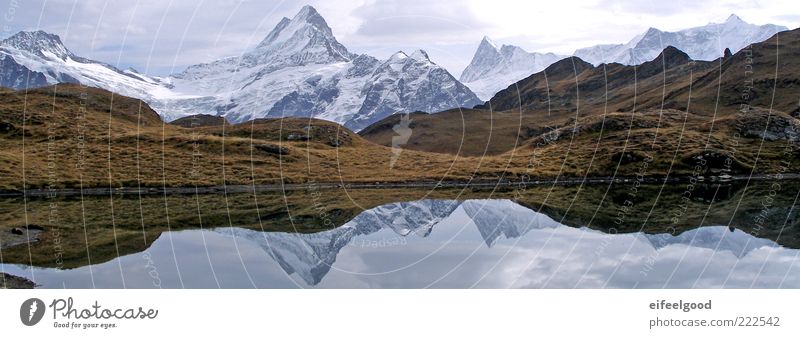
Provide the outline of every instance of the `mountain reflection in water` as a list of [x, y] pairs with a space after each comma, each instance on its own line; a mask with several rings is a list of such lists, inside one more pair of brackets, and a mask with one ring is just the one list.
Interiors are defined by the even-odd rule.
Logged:
[[739, 230], [730, 231], [727, 226], [707, 226], [677, 234], [611, 234], [589, 229], [565, 226], [547, 216], [508, 200], [421, 200], [382, 205], [363, 212], [342, 226], [327, 231], [312, 233], [263, 232], [238, 228], [220, 228], [213, 230], [191, 230], [165, 233], [144, 252], [121, 257], [105, 263], [66, 270], [35, 268], [5, 264], [2, 271], [30, 278], [44, 287], [163, 288], [279, 288], [294, 287], [373, 288], [473, 287], [486, 288], [598, 288], [602, 287], [643, 288], [673, 287], [800, 288], [800, 278], [793, 271], [799, 250], [785, 248], [768, 239], [758, 238]]

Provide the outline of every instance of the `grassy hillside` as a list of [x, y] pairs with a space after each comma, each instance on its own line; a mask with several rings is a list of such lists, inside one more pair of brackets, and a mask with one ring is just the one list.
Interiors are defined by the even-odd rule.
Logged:
[[[639, 174], [643, 157], [654, 157], [644, 172], [645, 176], [693, 175], [698, 156], [706, 155], [715, 158], [702, 173], [718, 174], [728, 158], [730, 174], [796, 172], [798, 165], [795, 149], [797, 120], [783, 112], [754, 109], [747, 114], [719, 115], [711, 125], [707, 117], [673, 110], [656, 110], [633, 113], [614, 113], [578, 118], [548, 118], [546, 122], [513, 128], [510, 121], [520, 119], [511, 112], [491, 115], [487, 121], [479, 111], [466, 111], [469, 130], [478, 130], [481, 124], [490, 123], [500, 127], [487, 138], [472, 132], [458, 155], [432, 152], [446, 144], [445, 134], [456, 135], [458, 127], [449, 127], [444, 133], [412, 133], [410, 148], [415, 144], [429, 144], [421, 149], [396, 149], [373, 143], [334, 123], [304, 118], [258, 120], [237, 125], [186, 128], [162, 123], [151, 109], [139, 101], [100, 90], [72, 85], [60, 85], [31, 91], [0, 93], [0, 164], [0, 189], [83, 187], [116, 187], [211, 186], [226, 184], [266, 184], [314, 182], [395, 182], [480, 179], [485, 180], [597, 176], [631, 176]], [[411, 118], [436, 126], [457, 113], [446, 112], [440, 116], [415, 116]], [[765, 141], [761, 137], [764, 129], [770, 133]]]
[[418, 180], [435, 180], [444, 177], [462, 179], [470, 177], [475, 165], [448, 155], [407, 151], [391, 166], [392, 150], [366, 141], [354, 133], [334, 123], [307, 118], [258, 120], [233, 126], [216, 126], [185, 128], [165, 123], [143, 102], [101, 90], [73, 85], [58, 85], [35, 90], [0, 93], [0, 164], [0, 189], [60, 187], [181, 186], [235, 184], [267, 184], [315, 181], [336, 182], [362, 182]]
[[[538, 119], [531, 115], [524, 115], [512, 110], [497, 112], [469, 109], [455, 109], [433, 114], [419, 113], [413, 113], [409, 115], [410, 122], [409, 127], [412, 131], [408, 140], [402, 143], [394, 143], [405, 149], [470, 156], [498, 155], [513, 149], [530, 131], [527, 126], [531, 126], [546, 123], [546, 119]], [[372, 142], [391, 147], [394, 138], [398, 136], [393, 128], [400, 123], [401, 115], [395, 114], [360, 131], [359, 135]], [[537, 133], [534, 131], [533, 135], [540, 134], [543, 130]]]
[[729, 57], [709, 62], [692, 61], [682, 52], [669, 46], [657, 59], [635, 67], [614, 64], [595, 67], [576, 58], [562, 60], [497, 94], [484, 109], [457, 109], [434, 114], [412, 113], [404, 138], [394, 129], [402, 120], [397, 114], [355, 133], [335, 123], [307, 118], [260, 119], [231, 126], [219, 117], [193, 116], [166, 125], [144, 102], [97, 89], [65, 84], [27, 91], [0, 90], [0, 189], [34, 188], [203, 186], [323, 182], [398, 182], [452, 180], [487, 180], [600, 176], [685, 176], [800, 173], [800, 157], [795, 145], [800, 139], [797, 102], [800, 90], [800, 29], [781, 33]]
[[[408, 149], [476, 157], [493, 155], [481, 172], [506, 162], [505, 174], [510, 177], [531, 176], [537, 177], [630, 175], [641, 172], [647, 175], [695, 175], [695, 166], [700, 164], [700, 175], [719, 173], [738, 174], [799, 172], [797, 144], [800, 139], [798, 124], [800, 85], [800, 29], [779, 33], [768, 40], [751, 46], [731, 56], [712, 61], [694, 61], [681, 51], [669, 46], [656, 59], [637, 66], [606, 64], [595, 67], [575, 57], [566, 58], [496, 94], [488, 103], [478, 109], [430, 114], [412, 114], [408, 142], [401, 147]], [[361, 131], [360, 136], [377, 144], [391, 146], [400, 117], [395, 114]]]
[[[796, 171], [798, 158], [792, 131], [798, 127], [797, 119], [785, 113], [754, 108], [745, 114], [719, 115], [711, 126], [705, 116], [674, 110], [655, 110], [547, 120], [545, 131], [527, 132], [516, 140], [517, 148], [493, 150], [492, 156], [461, 156], [404, 149], [391, 167], [392, 149], [369, 141], [332, 122], [297, 118], [258, 120], [237, 125], [196, 126], [190, 129], [164, 123], [142, 102], [95, 89], [68, 84], [24, 92], [0, 93], [1, 122], [0, 151], [2, 185], [7, 188], [36, 187], [180, 186], [293, 182], [396, 182], [445, 179], [506, 179], [522, 181], [562, 176], [603, 175], [647, 176], [682, 175], [697, 176], [756, 172], [779, 173]], [[732, 185], [696, 187], [689, 201], [682, 200], [687, 184], [640, 187], [636, 196], [629, 197], [635, 182], [621, 182], [610, 185], [557, 187], [537, 186], [514, 190], [446, 190], [382, 189], [378, 190], [308, 189], [283, 193], [127, 196], [74, 198], [0, 199], [0, 243], [13, 243], [11, 228], [42, 227], [38, 243], [3, 248], [3, 262], [66, 268], [98, 263], [145, 249], [166, 230], [237, 226], [267, 231], [314, 232], [341, 225], [365, 209], [386, 203], [424, 198], [509, 198], [566, 224], [613, 231], [681, 232], [702, 224], [727, 224], [736, 209], [733, 226], [750, 231], [772, 186], [768, 182], [743, 188]], [[779, 193], [760, 235], [791, 247], [800, 246], [797, 218], [790, 214], [792, 195]], [[411, 119], [426, 123], [457, 113], [453, 111], [440, 115], [414, 115]], [[616, 220], [629, 198], [635, 205], [618, 225]], [[481, 111], [465, 111], [466, 121], [475, 121]], [[781, 182], [784, 191], [797, 190], [790, 182]], [[470, 123], [468, 128], [476, 130], [482, 123]], [[703, 213], [713, 201], [712, 214]], [[53, 203], [58, 206], [53, 220]], [[513, 132], [502, 137], [514, 139]], [[675, 214], [684, 215], [674, 223]], [[780, 227], [788, 217], [787, 228]]]

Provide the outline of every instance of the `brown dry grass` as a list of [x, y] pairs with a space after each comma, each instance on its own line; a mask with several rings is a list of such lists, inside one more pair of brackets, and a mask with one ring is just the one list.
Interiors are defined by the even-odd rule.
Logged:
[[[476, 132], [462, 148], [461, 154], [446, 154], [414, 149], [413, 144], [423, 143], [442, 148], [461, 146], [445, 143], [462, 128], [450, 127], [443, 131], [447, 136], [422, 134], [401, 152], [392, 167], [393, 149], [373, 143], [334, 123], [313, 119], [295, 118], [260, 120], [232, 126], [201, 127], [190, 129], [162, 123], [155, 113], [139, 101], [95, 89], [71, 85], [61, 85], [32, 91], [0, 94], [3, 130], [0, 136], [0, 189], [83, 187], [136, 187], [242, 185], [315, 182], [400, 182], [479, 179], [484, 180], [597, 176], [632, 176], [639, 173], [643, 156], [652, 155], [654, 159], [645, 172], [646, 176], [691, 175], [695, 164], [692, 157], [706, 152], [733, 157], [736, 164], [730, 174], [789, 172], [796, 172], [798, 167], [796, 152], [787, 140], [763, 141], [758, 137], [742, 136], [732, 139], [741, 124], [752, 124], [753, 115], [765, 121], [767, 112], [759, 110], [745, 114], [721, 114], [712, 119], [704, 115], [671, 110], [650, 110], [638, 113], [614, 113], [571, 118], [524, 114], [525, 124], [520, 126], [520, 116], [512, 111], [487, 117], [480, 111], [469, 111], [472, 131], [489, 121], [503, 131], [481, 136]], [[795, 119], [782, 112], [772, 111], [771, 120], [797, 124]], [[448, 112], [440, 117], [430, 117], [432, 127], [456, 112]], [[719, 174], [719, 164], [714, 164], [701, 174]], [[492, 155], [481, 156], [487, 140]], [[633, 156], [632, 160], [620, 161], [621, 156]], [[789, 159], [788, 168], [782, 169], [783, 161]]]
[[[189, 129], [162, 123], [151, 109], [139, 101], [92, 88], [85, 88], [75, 85], [59, 85], [37, 90], [0, 94], [0, 108], [3, 112], [2, 121], [9, 128], [0, 135], [1, 189], [14, 189], [54, 187], [191, 186], [207, 186], [227, 184], [267, 184], [315, 181], [336, 182], [341, 181], [362, 182], [417, 180], [433, 180], [445, 177], [464, 179], [470, 175], [471, 163], [456, 160], [454, 156], [407, 151], [390, 169], [391, 149], [371, 143], [334, 123], [311, 119], [283, 119], [260, 121], [229, 127], [205, 127]], [[289, 135], [312, 134], [311, 140], [290, 140]], [[285, 154], [271, 152], [263, 147], [283, 147]]]

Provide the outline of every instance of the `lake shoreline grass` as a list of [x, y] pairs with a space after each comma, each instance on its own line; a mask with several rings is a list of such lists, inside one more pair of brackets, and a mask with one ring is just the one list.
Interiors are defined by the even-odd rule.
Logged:
[[294, 191], [313, 189], [396, 189], [408, 188], [412, 189], [427, 188], [523, 188], [533, 186], [560, 185], [589, 185], [615, 183], [637, 182], [643, 184], [678, 184], [690, 182], [715, 183], [754, 181], [800, 180], [800, 173], [785, 173], [778, 175], [767, 174], [724, 176], [689, 176], [685, 175], [668, 177], [660, 176], [621, 176], [613, 177], [605, 176], [542, 178], [532, 177], [522, 180], [450, 180], [428, 181], [388, 181], [370, 183], [333, 181], [300, 183], [244, 185], [240, 184], [203, 186], [167, 186], [155, 187], [151, 186], [131, 187], [96, 187], [47, 189], [39, 188], [20, 190], [0, 190], [0, 197], [96, 196], [111, 195], [176, 195], [267, 192]]
[[234, 227], [265, 232], [312, 233], [334, 229], [347, 223], [366, 210], [390, 204], [430, 199], [449, 200], [504, 199], [543, 214], [566, 226], [616, 233], [670, 233], [674, 235], [702, 226], [725, 225], [769, 239], [785, 247], [800, 248], [800, 220], [793, 211], [795, 191], [800, 190], [800, 180], [783, 176], [769, 181], [757, 176], [750, 181], [689, 181], [682, 183], [651, 184], [620, 180], [604, 184], [540, 184], [527, 187], [508, 185], [492, 185], [463, 188], [443, 186], [430, 188], [377, 188], [364, 186], [331, 188], [337, 184], [314, 183], [292, 190], [252, 193], [252, 186], [244, 187], [245, 192], [237, 193], [229, 189], [217, 194], [147, 194], [66, 196], [57, 194], [49, 197], [0, 197], [0, 235], [6, 235], [0, 241], [7, 243], [27, 237], [14, 229], [42, 229], [37, 242], [3, 248], [2, 263], [71, 268], [108, 261], [116, 257], [144, 251], [165, 232], [198, 229], [210, 229]]

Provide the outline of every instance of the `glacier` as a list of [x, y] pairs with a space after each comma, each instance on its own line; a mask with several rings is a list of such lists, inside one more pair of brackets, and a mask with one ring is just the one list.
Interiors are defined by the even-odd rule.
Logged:
[[145, 101], [167, 121], [197, 114], [223, 116], [231, 122], [238, 123], [258, 118], [311, 117], [337, 122], [357, 131], [391, 114], [418, 111], [432, 112], [461, 107], [472, 107], [483, 102], [445, 69], [433, 62], [425, 51], [417, 50], [410, 54], [399, 51], [384, 61], [365, 54], [357, 55], [338, 42], [323, 17], [312, 6], [304, 6], [292, 19], [283, 18], [257, 46], [241, 55], [190, 66], [180, 73], [162, 77], [141, 74], [132, 69], [120, 70], [111, 65], [77, 56], [65, 47], [58, 36], [41, 31], [18, 33], [0, 42], [0, 86], [20, 89], [67, 82], [101, 88]]

